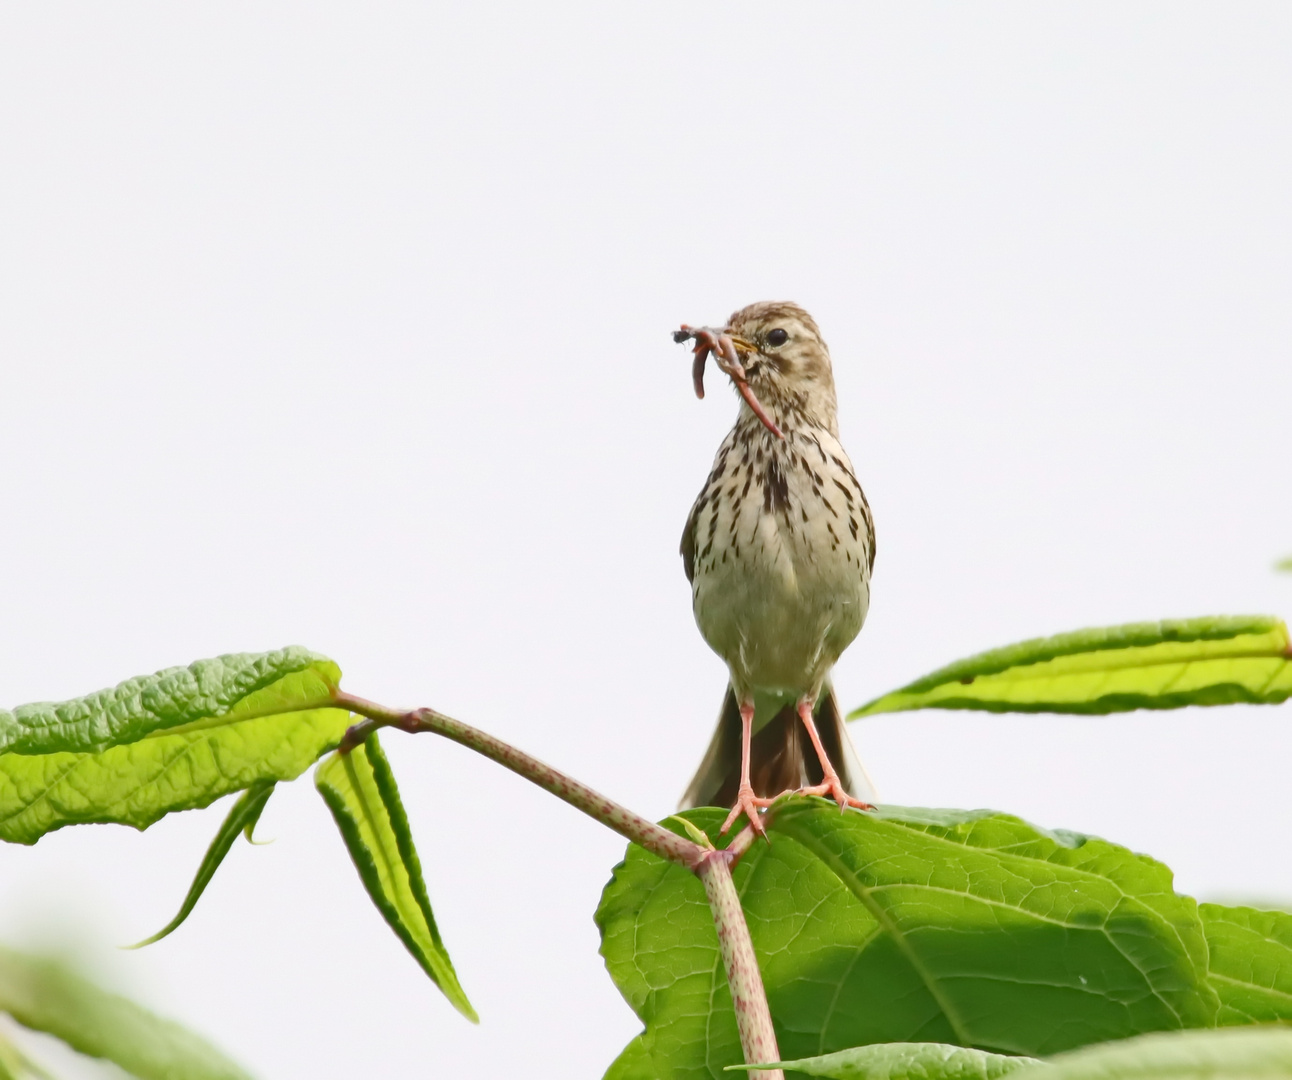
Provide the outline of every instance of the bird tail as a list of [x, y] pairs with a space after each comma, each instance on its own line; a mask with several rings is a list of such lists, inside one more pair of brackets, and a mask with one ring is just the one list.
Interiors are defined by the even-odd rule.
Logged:
[[[771, 720], [754, 733], [751, 741], [750, 778], [756, 796], [772, 797], [788, 789], [821, 783], [823, 774], [818, 757], [792, 703], [782, 707]], [[681, 809], [703, 806], [731, 806], [735, 802], [740, 781], [742, 728], [739, 709], [733, 690], [728, 686], [716, 730], [701, 765], [682, 798]], [[831, 685], [825, 684], [814, 714], [821, 742], [848, 793], [867, 802], [877, 802], [877, 794], [853, 746]]]

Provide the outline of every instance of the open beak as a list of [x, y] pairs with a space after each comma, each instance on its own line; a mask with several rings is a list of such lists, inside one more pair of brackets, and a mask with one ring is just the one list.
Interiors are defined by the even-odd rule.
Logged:
[[681, 343], [689, 339], [694, 339], [693, 381], [697, 397], [704, 398], [703, 378], [707, 357], [712, 354], [720, 369], [728, 375], [747, 404], [768, 430], [783, 441], [785, 436], [767, 413], [748, 384], [746, 373], [740, 359], [740, 353], [748, 354], [758, 352], [754, 345], [729, 333], [728, 328], [690, 327], [684, 324], [673, 335], [675, 341]]

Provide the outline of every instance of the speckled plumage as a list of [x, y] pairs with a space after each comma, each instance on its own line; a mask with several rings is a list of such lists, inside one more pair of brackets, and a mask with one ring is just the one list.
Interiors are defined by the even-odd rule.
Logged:
[[[812, 317], [792, 303], [760, 303], [733, 313], [728, 325], [731, 336], [748, 344], [744, 363], [749, 385], [785, 437], [777, 438], [745, 404], [718, 452], [709, 476], [688, 517], [681, 546], [697, 623], [705, 640], [729, 665], [732, 699], [723, 710], [728, 727], [732, 704], [746, 700], [756, 704], [754, 732], [768, 726], [784, 708], [806, 699], [817, 705], [830, 697], [827, 680], [832, 666], [859, 632], [866, 617], [875, 548], [873, 523], [868, 503], [838, 436], [834, 384], [829, 352]], [[713, 801], [731, 764], [713, 760], [724, 737], [721, 725], [713, 747], [687, 795], [687, 804]], [[796, 774], [805, 780], [820, 779], [810, 752], [796, 755], [764, 783], [778, 783]], [[847, 760], [839, 763], [846, 787], [856, 787], [861, 778], [856, 766], [849, 782]], [[777, 346], [768, 341], [773, 331], [784, 331], [788, 340]], [[786, 739], [798, 739], [795, 720], [785, 725]], [[852, 748], [838, 723], [845, 760]]]

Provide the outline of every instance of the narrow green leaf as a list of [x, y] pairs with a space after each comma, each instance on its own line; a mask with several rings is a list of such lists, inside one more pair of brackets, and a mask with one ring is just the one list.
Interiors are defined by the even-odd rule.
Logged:
[[1286, 625], [1276, 618], [1255, 616], [1202, 618], [1091, 629], [1011, 645], [958, 661], [851, 712], [849, 718], [924, 708], [971, 709], [999, 712], [1039, 712], [1102, 714], [1139, 709], [1159, 709], [1239, 703], [1278, 704], [1292, 695], [1292, 654]]
[[57, 962], [28, 957], [7, 949], [0, 949], [0, 1009], [28, 1028], [53, 1035], [81, 1053], [109, 1060], [142, 1080], [249, 1080], [248, 1074], [203, 1039], [171, 1021], [165, 1020], [124, 998], [101, 989]]
[[316, 769], [315, 783], [334, 817], [361, 878], [373, 902], [402, 942], [448, 999], [467, 1018], [478, 1023], [478, 1018], [460, 985], [434, 919], [408, 822], [388, 763], [374, 734], [347, 754], [334, 753]]
[[1221, 1001], [1216, 1023], [1224, 1026], [1274, 1022], [1292, 1022], [1292, 914], [1279, 911], [1263, 911], [1245, 907], [1228, 907], [1212, 904], [1200, 904], [1199, 911], [1210, 950], [1209, 979]]
[[245, 831], [248, 838], [276, 786], [274, 780], [262, 780], [255, 783], [235, 802], [208, 849], [186, 896], [176, 916], [162, 929], [148, 938], [127, 948], [135, 949], [154, 943], [166, 937], [183, 923], [193, 909], [221, 863], [232, 847], [239, 833]]
[[[938, 1043], [908, 1043], [879, 1044], [852, 1048], [830, 1054], [774, 1063], [778, 1067], [810, 1076], [842, 1080], [992, 1080], [1025, 1066], [1039, 1063], [1036, 1058], [1001, 1055], [979, 1050]], [[727, 1071], [748, 1071], [768, 1066], [728, 1065]]]
[[[1159, 863], [1102, 840], [1041, 830], [1007, 815], [883, 807], [876, 813], [844, 813], [823, 800], [794, 799], [777, 811], [769, 830], [771, 844], [755, 844], [734, 868], [783, 1056], [795, 1060], [874, 1043], [939, 1042], [1035, 1056], [1157, 1029], [1212, 1026], [1219, 1002], [1207, 978], [1207, 948], [1194, 900], [1175, 894], [1170, 871]], [[631, 845], [602, 897], [596, 916], [609, 975], [646, 1027], [606, 1074], [614, 1080], [652, 1076], [717, 1077], [742, 1058], [730, 997], [703, 887], [685, 870]], [[716, 840], [725, 812], [707, 807], [684, 815]]]
[[202, 724], [207, 726], [329, 705], [340, 678], [339, 668], [331, 661], [297, 646], [271, 652], [230, 654], [128, 680], [115, 687], [62, 703], [35, 703], [0, 712], [0, 751], [31, 755], [58, 752], [97, 752], [161, 732]]
[[1010, 1080], [1264, 1080], [1289, 1080], [1292, 1076], [1292, 1030], [1273, 1027], [1253, 1027], [1203, 1031], [1153, 1033], [1058, 1055], [1045, 1062], [1013, 1073]]

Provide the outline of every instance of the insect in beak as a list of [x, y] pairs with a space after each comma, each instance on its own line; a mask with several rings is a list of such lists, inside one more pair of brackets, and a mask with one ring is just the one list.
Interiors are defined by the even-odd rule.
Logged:
[[785, 436], [767, 413], [748, 384], [746, 371], [740, 360], [740, 353], [753, 353], [757, 351], [755, 346], [730, 334], [729, 328], [693, 327], [684, 324], [672, 336], [678, 344], [694, 339], [692, 376], [697, 397], [704, 398], [703, 378], [707, 359], [711, 354], [719, 368], [731, 378], [738, 391], [757, 417], [772, 434], [783, 440]]

